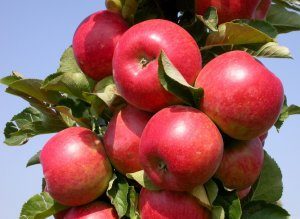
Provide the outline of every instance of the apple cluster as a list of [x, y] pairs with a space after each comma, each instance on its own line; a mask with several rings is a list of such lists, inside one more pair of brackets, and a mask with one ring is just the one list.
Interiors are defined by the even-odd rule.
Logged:
[[[135, 187], [139, 192], [139, 212], [142, 219], [176, 218], [211, 219], [211, 212], [194, 197], [190, 193], [194, 188], [207, 182], [212, 178], [218, 179], [226, 189], [235, 190], [240, 198], [247, 196], [252, 186], [258, 178], [262, 169], [264, 157], [263, 146], [268, 131], [275, 123], [280, 113], [284, 99], [284, 93], [281, 81], [260, 62], [244, 51], [233, 51], [225, 53], [213, 59], [203, 67], [200, 49], [191, 35], [180, 26], [170, 21], [161, 19], [151, 19], [134, 25], [130, 27], [120, 14], [113, 1], [106, 1], [109, 10], [97, 12], [86, 18], [78, 27], [73, 37], [73, 49], [76, 60], [83, 72], [94, 80], [99, 81], [112, 74], [119, 95], [128, 103], [115, 111], [102, 140], [92, 131], [82, 127], [71, 127], [60, 132], [50, 139], [42, 149], [40, 158], [46, 183], [46, 190], [57, 202], [73, 208], [56, 217], [65, 219], [80, 218], [118, 218], [115, 210], [101, 198], [106, 190], [114, 170], [123, 175], [143, 170], [159, 191], [153, 191], [143, 188]], [[270, 4], [269, 0], [248, 0], [242, 1], [215, 0], [211, 1], [196, 1], [196, 12], [202, 15], [209, 6], [217, 7], [220, 23], [238, 18], [253, 19], [264, 19]], [[188, 106], [182, 99], [169, 92], [161, 85], [158, 75], [159, 64], [158, 59], [163, 51], [188, 84], [204, 90], [204, 95], [195, 107]]]

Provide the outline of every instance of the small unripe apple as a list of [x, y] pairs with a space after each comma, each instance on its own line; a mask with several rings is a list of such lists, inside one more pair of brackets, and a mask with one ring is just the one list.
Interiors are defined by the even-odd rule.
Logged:
[[201, 110], [215, 122], [224, 133], [235, 139], [244, 140], [249, 140], [260, 136], [268, 131], [276, 121], [280, 113], [283, 104], [284, 96], [283, 86], [279, 78], [278, 78], [262, 64], [254, 59], [251, 55], [243, 51], [233, 51], [222, 54], [211, 61], [201, 70], [195, 84], [196, 87], [202, 87], [204, 90], [204, 96], [199, 104]]
[[258, 178], [260, 174], [261, 170], [263, 166], [264, 154], [263, 148], [261, 142], [258, 137], [254, 139], [249, 141], [242, 141], [232, 140], [225, 142], [225, 146], [223, 158], [221, 163], [216, 173], [216, 178], [220, 179], [225, 187], [229, 189], [233, 189], [242, 190], [247, 188], [254, 184]]
[[132, 106], [128, 105], [123, 108], [117, 113], [113, 117], [109, 123], [108, 127], [103, 140], [105, 149], [109, 158], [113, 165], [117, 170], [123, 174], [129, 173], [136, 172], [142, 169], [139, 159], [139, 149], [140, 139], [144, 128], [151, 117], [151, 114], [140, 110]]
[[200, 205], [199, 201], [194, 197], [188, 193], [184, 192], [164, 191], [150, 191], [142, 188], [139, 199], [139, 203], [140, 215], [142, 219], [181, 219], [185, 218], [194, 219], [211, 219], [211, 215], [209, 210], [204, 207]]
[[85, 205], [71, 208], [67, 213], [64, 218], [65, 219], [118, 219], [118, 216], [114, 208], [110, 205], [106, 203], [98, 201], [96, 201]]
[[107, 157], [103, 146], [100, 140], [91, 130], [80, 127], [71, 127], [73, 128], [68, 128], [56, 134], [46, 143], [41, 152], [40, 159], [47, 187], [47, 191], [55, 200], [64, 205], [71, 206], [83, 205], [94, 200], [102, 194], [106, 189], [112, 174], [112, 169], [109, 161]]
[[159, 81], [158, 72], [158, 58], [162, 50], [164, 51], [170, 60], [179, 71], [189, 84], [193, 84], [201, 68], [201, 55], [197, 44], [190, 34], [180, 26], [167, 20], [155, 19], [151, 19], [137, 24], [131, 27], [121, 38], [115, 50], [113, 61], [113, 74], [117, 89], [123, 98], [132, 105], [138, 108], [146, 111], [155, 112], [167, 106], [183, 102], [165, 90]]
[[107, 76], [112, 75], [112, 59], [115, 47], [119, 39], [122, 35], [128, 28], [128, 26], [125, 21], [120, 14], [105, 10], [94, 13], [89, 16], [81, 22], [76, 31], [73, 38], [73, 48], [75, 57], [79, 66], [83, 72], [95, 80], [100, 80]]
[[202, 112], [191, 107], [181, 106], [173, 106], [164, 109], [155, 114], [149, 121], [144, 130], [141, 138], [140, 149], [140, 160], [146, 173], [154, 184], [161, 188], [166, 190], [183, 191], [188, 191], [199, 185], [203, 184], [213, 176], [221, 161], [223, 152], [223, 142], [222, 137], [219, 131], [212, 121]]

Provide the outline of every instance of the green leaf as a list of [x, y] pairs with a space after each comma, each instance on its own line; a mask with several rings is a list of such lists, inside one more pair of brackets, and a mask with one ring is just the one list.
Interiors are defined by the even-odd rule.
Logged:
[[209, 180], [208, 182], [204, 184], [205, 189], [209, 199], [210, 203], [212, 204], [215, 200], [218, 194], [218, 187], [216, 183], [212, 180]]
[[278, 34], [278, 33], [275, 27], [272, 26], [269, 22], [262, 20], [254, 20], [240, 19], [238, 20], [234, 20], [234, 23], [245, 24], [246, 24], [266, 34], [270, 37], [272, 38], [276, 38]]
[[85, 118], [78, 118], [73, 115], [72, 109], [69, 108], [65, 106], [56, 106], [55, 109], [59, 112], [62, 117], [62, 118], [66, 124], [70, 127], [75, 126], [76, 124], [76, 122], [79, 126], [89, 128], [89, 129], [91, 128], [91, 124], [89, 120]]
[[187, 83], [183, 76], [181, 74], [174, 66], [163, 51], [162, 51], [160, 55], [158, 60], [159, 66], [158, 73], [160, 82], [163, 87], [169, 92], [173, 94], [181, 99], [186, 103], [193, 106], [198, 106], [201, 98], [203, 97], [203, 89], [201, 88], [196, 88]]
[[280, 4], [281, 4], [286, 7], [290, 9], [297, 10], [295, 11], [300, 11], [300, 4], [299, 0], [274, 0], [272, 1]]
[[242, 210], [240, 200], [238, 198], [234, 200], [233, 199], [232, 203], [229, 208], [229, 219], [240, 219], [242, 215]]
[[[235, 45], [256, 44], [263, 44], [274, 41], [271, 37], [255, 28], [249, 25], [245, 24], [235, 23], [231, 22], [227, 22], [218, 26], [218, 32], [211, 32], [207, 38], [206, 45], [209, 48], [217, 46]], [[203, 48], [201, 49], [205, 49], [207, 48]]]
[[212, 219], [225, 219], [225, 213], [224, 209], [220, 206], [214, 206], [211, 212], [212, 212]]
[[267, 16], [266, 20], [270, 23], [277, 29], [279, 33], [287, 33], [292, 31], [296, 31], [300, 30], [300, 14], [297, 13], [286, 9], [282, 4], [272, 4]]
[[64, 52], [60, 60], [60, 65], [57, 71], [58, 72], [75, 73], [77, 73], [82, 72], [75, 59], [73, 50], [72, 46], [69, 46]]
[[12, 75], [4, 77], [5, 78], [0, 79], [0, 83], [5, 85], [8, 86], [10, 86], [8, 85], [16, 81], [23, 79], [23, 76], [19, 73], [14, 71], [13, 70]]
[[113, 175], [112, 179], [110, 180], [108, 188], [106, 192], [106, 194], [109, 198], [111, 202], [111, 203], [115, 208], [117, 212], [119, 217], [121, 218], [126, 215], [128, 207], [129, 208], [130, 207], [128, 202], [129, 186], [126, 180], [126, 178], [120, 175]]
[[258, 180], [252, 187], [253, 195], [252, 193], [251, 199], [252, 201], [256, 201], [261, 200], [269, 202], [275, 202], [279, 200], [281, 198], [283, 190], [282, 177], [282, 175], [279, 167], [275, 161], [276, 160], [272, 159], [265, 151], [264, 158], [264, 162], [262, 170], [260, 176]]
[[42, 193], [35, 195], [32, 197], [23, 205], [20, 216], [20, 219], [43, 219], [55, 214], [67, 208], [69, 208], [54, 201], [51, 196], [47, 193], [46, 192], [42, 192]]
[[212, 7], [209, 7], [205, 13], [204, 16], [198, 15], [197, 16], [204, 24], [204, 25], [212, 31], [218, 31], [218, 17], [216, 8]]
[[289, 213], [284, 209], [279, 206], [275, 205], [276, 204], [267, 203], [263, 201], [257, 201], [255, 202], [251, 202], [246, 205], [243, 209], [243, 212], [242, 219], [286, 219], [289, 217]]
[[286, 47], [278, 45], [278, 43], [274, 42], [270, 42], [263, 45], [255, 45], [244, 47], [242, 47], [239, 49], [247, 52], [253, 56], [259, 57], [272, 58], [292, 58], [292, 56], [289, 49]]
[[191, 191], [191, 195], [192, 195], [197, 198], [202, 205], [210, 209], [211, 209], [212, 205], [212, 204], [209, 199], [205, 188], [203, 185], [201, 185], [196, 187]]
[[83, 99], [84, 99], [82, 95], [83, 92], [91, 92], [93, 88], [94, 84], [94, 82], [83, 73], [81, 72], [59, 72], [51, 75], [46, 78], [43, 83], [42, 88], [46, 90], [58, 91], [64, 93]]
[[55, 133], [64, 129], [68, 127], [61, 121], [59, 117], [57, 117], [56, 113], [52, 111], [45, 113], [44, 111], [43, 113], [35, 108], [29, 107], [13, 117], [10, 122], [7, 123], [4, 132], [5, 138], [5, 142], [7, 145], [14, 146], [21, 145], [26, 143], [30, 137], [41, 134]]
[[138, 183], [143, 187], [149, 190], [151, 190], [155, 191], [160, 190], [158, 187], [153, 184], [149, 178], [145, 173], [143, 170], [133, 173], [129, 173], [125, 175], [130, 179], [134, 180]]
[[32, 166], [38, 164], [40, 164], [40, 155], [41, 151], [37, 152], [36, 154], [30, 158], [26, 165], [26, 167]]
[[129, 206], [128, 210], [126, 214], [127, 217], [131, 219], [138, 219], [140, 218], [138, 208], [138, 195], [136, 191], [135, 190], [134, 186], [129, 186], [129, 190], [128, 199]]
[[275, 122], [275, 126], [278, 132], [285, 121], [286, 120], [287, 120], [289, 116], [294, 115], [300, 114], [300, 107], [295, 105], [292, 105], [288, 106], [287, 102], [287, 98], [285, 97], [283, 106], [279, 117], [276, 123]]

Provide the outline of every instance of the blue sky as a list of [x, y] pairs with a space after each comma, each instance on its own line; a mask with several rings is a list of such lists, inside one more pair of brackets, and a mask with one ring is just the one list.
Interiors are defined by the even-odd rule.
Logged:
[[[61, 53], [71, 44], [74, 31], [80, 22], [91, 13], [104, 8], [104, 1], [64, 0], [55, 0], [49, 1], [31, 0], [23, 1], [12, 0], [8, 1], [0, 1], [0, 77], [6, 76], [13, 70], [19, 71], [28, 78], [38, 78], [42, 79], [56, 70]], [[39, 150], [40, 150], [50, 136], [46, 135], [35, 137], [22, 147], [8, 147], [3, 144], [4, 136], [0, 134], [0, 219], [17, 219], [23, 203], [31, 196], [41, 191], [41, 184], [42, 172], [39, 165], [26, 169], [25, 166], [28, 159]], [[276, 159], [282, 170], [284, 179], [284, 193], [282, 202], [292, 215], [292, 218], [300, 218], [299, 197], [299, 190], [300, 180], [299, 176], [300, 152], [300, 117], [294, 116], [287, 121], [278, 135], [274, 129], [270, 133], [265, 149]], [[283, 82], [289, 103], [300, 105], [300, 42], [300, 31], [279, 37], [278, 42], [291, 48], [294, 60], [262, 59], [266, 66], [280, 77]], [[12, 116], [18, 113], [28, 105], [24, 101], [8, 94], [4, 93], [4, 87], [0, 86], [0, 93], [1, 112], [0, 121], [0, 127], [1, 133], [6, 123]]]

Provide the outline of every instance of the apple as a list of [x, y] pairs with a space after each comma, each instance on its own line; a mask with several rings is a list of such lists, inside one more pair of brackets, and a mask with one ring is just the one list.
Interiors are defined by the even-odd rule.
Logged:
[[118, 216], [114, 208], [110, 205], [106, 203], [98, 201], [96, 201], [85, 205], [71, 208], [65, 216], [64, 219], [118, 219]]
[[103, 145], [96, 135], [91, 130], [80, 127], [71, 127], [59, 132], [50, 139], [41, 150], [40, 159], [47, 187], [47, 191], [55, 200], [64, 205], [71, 206], [83, 205], [94, 200], [102, 194], [106, 189], [112, 174], [112, 169], [109, 161], [105, 153]]
[[160, 111], [151, 118], [143, 131], [140, 144], [140, 160], [144, 170], [154, 184], [159, 187], [166, 190], [181, 191], [187, 191], [191, 190], [198, 185], [203, 184], [213, 176], [221, 161], [223, 152], [223, 140], [219, 131], [212, 121], [202, 112], [191, 107], [183, 106], [171, 106]]
[[204, 96], [200, 103], [200, 109], [212, 119], [219, 127], [223, 132], [233, 138], [241, 140], [250, 140], [263, 134], [269, 130], [276, 121], [280, 113], [283, 104], [284, 96], [283, 86], [280, 80], [262, 64], [254, 59], [251, 55], [242, 51], [231, 51], [221, 55], [209, 62], [201, 71], [195, 83], [195, 87], [202, 87], [204, 90]]
[[113, 74], [117, 89], [123, 98], [132, 105], [138, 108], [146, 111], [155, 112], [167, 106], [183, 102], [177, 98], [162, 87], [159, 81], [158, 74], [158, 58], [162, 50], [166, 53], [168, 57], [175, 66], [178, 69], [189, 84], [193, 84], [201, 68], [201, 54], [196, 42], [188, 32], [176, 24], [166, 20], [152, 19], [137, 24], [130, 28], [121, 38], [115, 50], [113, 60]]
[[237, 19], [264, 19], [271, 4], [271, 0], [196, 0], [195, 5], [196, 13], [201, 15], [205, 15], [204, 14], [209, 7], [215, 7], [217, 10], [219, 21], [219, 23], [223, 23]]
[[249, 141], [239, 141], [234, 139], [225, 142], [225, 146], [223, 158], [221, 163], [215, 175], [223, 184], [226, 188], [231, 189], [243, 190], [251, 186], [258, 178], [263, 167], [264, 155], [263, 147], [259, 138], [256, 138]]
[[187, 192], [163, 191], [153, 191], [142, 189], [139, 198], [139, 203], [140, 215], [142, 219], [180, 219], [184, 218], [201, 219], [211, 219], [211, 215], [209, 210], [202, 206], [200, 204], [198, 200]]
[[256, 10], [255, 15], [255, 19], [262, 20], [264, 20], [266, 17], [268, 12], [271, 5], [272, 0], [261, 0], [261, 1]]
[[105, 10], [94, 13], [87, 17], [78, 27], [74, 35], [73, 40], [73, 45], [74, 55], [76, 59], [78, 64], [84, 73], [89, 76], [95, 80], [100, 80], [107, 76], [112, 75], [112, 59], [115, 47], [119, 39], [122, 35], [128, 28], [127, 24], [121, 16], [120, 14]]
[[123, 108], [117, 113], [113, 117], [109, 123], [103, 141], [106, 152], [109, 158], [113, 165], [117, 170], [123, 174], [129, 173], [136, 172], [142, 169], [139, 159], [139, 149], [140, 139], [144, 128], [151, 117], [151, 114], [140, 110], [132, 106], [128, 105]]
[[251, 190], [251, 186], [247, 188], [242, 190], [238, 190], [236, 191], [237, 195], [240, 200], [244, 199], [250, 192]]

